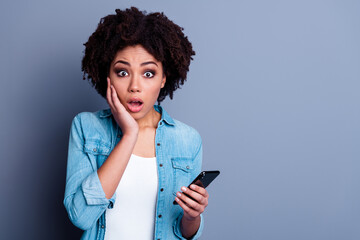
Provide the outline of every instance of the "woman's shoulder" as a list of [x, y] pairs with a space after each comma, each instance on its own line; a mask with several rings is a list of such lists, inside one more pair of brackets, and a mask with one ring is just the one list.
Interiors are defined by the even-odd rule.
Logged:
[[110, 117], [112, 113], [111, 112], [110, 108], [106, 108], [108, 109], [103, 109], [91, 112], [89, 111], [79, 112], [81, 113], [76, 114], [74, 118], [78, 118], [79, 120], [84, 121], [99, 120], [104, 119], [104, 120]]
[[155, 104], [155, 109], [161, 113], [162, 113], [162, 119], [166, 122], [169, 127], [168, 126], [168, 131], [171, 135], [175, 135], [176, 137], [188, 140], [188, 139], [192, 139], [196, 142], [201, 142], [201, 137], [199, 132], [193, 127], [181, 121], [171, 117], [168, 113], [163, 107], [156, 105]]
[[172, 134], [177, 137], [178, 141], [179, 140], [183, 139], [186, 142], [191, 144], [198, 145], [202, 143], [202, 139], [200, 134], [198, 130], [191, 126], [183, 122], [176, 119], [173, 119], [175, 124], [174, 125], [173, 131]]
[[113, 125], [112, 117], [110, 108], [91, 112], [89, 111], [80, 112], [73, 117], [72, 126], [73, 127], [80, 129], [83, 134], [85, 139], [88, 138], [101, 138], [106, 139], [111, 137], [110, 135], [113, 131], [114, 126]]
[[176, 119], [173, 119], [175, 123], [176, 129], [176, 130], [184, 132], [188, 134], [194, 135], [195, 136], [199, 136], [200, 138], [200, 133], [193, 127], [183, 122]]

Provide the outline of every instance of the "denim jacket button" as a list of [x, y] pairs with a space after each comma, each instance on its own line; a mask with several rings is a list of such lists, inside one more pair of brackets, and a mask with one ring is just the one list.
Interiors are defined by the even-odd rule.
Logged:
[[186, 169], [190, 169], [190, 167], [188, 166], [186, 166]]
[[160, 146], [160, 143], [157, 143], [157, 146]]
[[95, 152], [98, 150], [95, 148], [92, 150]]
[[162, 192], [165, 190], [162, 188], [159, 190]]
[[101, 228], [104, 228], [106, 226], [102, 225], [101, 224]]

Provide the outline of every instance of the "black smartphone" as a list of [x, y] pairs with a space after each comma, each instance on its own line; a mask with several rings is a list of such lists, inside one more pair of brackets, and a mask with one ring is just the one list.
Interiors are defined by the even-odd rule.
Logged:
[[[206, 188], [220, 173], [221, 172], [217, 170], [215, 171], [203, 171], [189, 184], [188, 188], [190, 188], [190, 185], [193, 184], [200, 186], [204, 188]], [[174, 205], [178, 204], [175, 200], [173, 203]], [[189, 195], [188, 197], [190, 197]]]

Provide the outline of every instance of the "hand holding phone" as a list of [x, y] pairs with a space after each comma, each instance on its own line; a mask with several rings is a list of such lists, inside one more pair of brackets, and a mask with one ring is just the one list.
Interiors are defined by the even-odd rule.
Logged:
[[[197, 185], [201, 187], [206, 188], [220, 173], [221, 172], [217, 170], [215, 171], [203, 171], [189, 184], [188, 188], [190, 188], [190, 185], [193, 184]], [[173, 203], [174, 205], [178, 204], [175, 200]], [[188, 196], [188, 197], [192, 198], [189, 196]]]

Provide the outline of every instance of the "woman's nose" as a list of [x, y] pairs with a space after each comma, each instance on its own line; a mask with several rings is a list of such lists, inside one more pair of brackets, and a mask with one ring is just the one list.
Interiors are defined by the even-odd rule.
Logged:
[[129, 92], [140, 92], [141, 90], [140, 84], [139, 81], [139, 77], [132, 77], [130, 81], [129, 87], [128, 91], [129, 89]]

